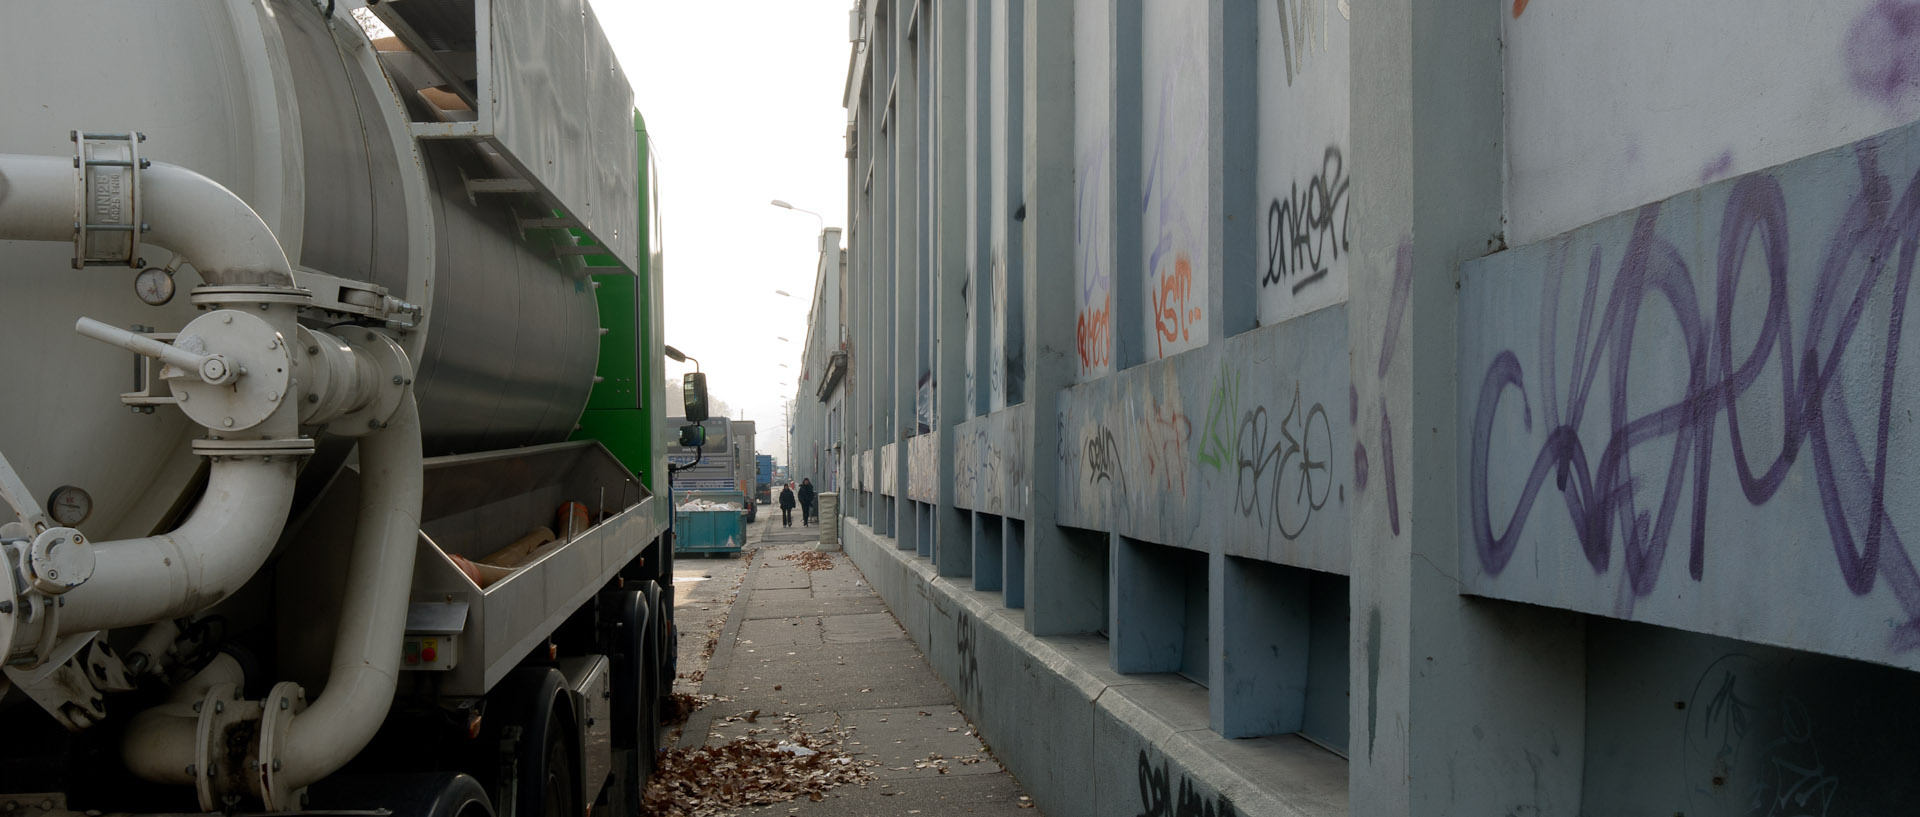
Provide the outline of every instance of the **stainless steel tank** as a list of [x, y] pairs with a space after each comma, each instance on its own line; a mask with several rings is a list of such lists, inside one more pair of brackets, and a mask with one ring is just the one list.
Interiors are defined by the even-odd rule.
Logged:
[[[428, 455], [537, 444], [565, 439], [582, 411], [594, 378], [598, 323], [593, 291], [565, 230], [522, 227], [521, 220], [546, 216], [537, 196], [473, 193], [467, 181], [499, 176], [503, 159], [482, 140], [415, 138], [423, 100], [392, 77], [381, 53], [353, 17], [304, 0], [198, 0], [161, 3], [126, 1], [36, 4], [30, 19], [0, 24], [0, 153], [70, 155], [69, 131], [141, 131], [143, 155], [198, 171], [233, 190], [259, 213], [297, 266], [386, 287], [391, 296], [425, 306], [423, 321], [396, 334], [418, 368], [416, 388]], [[178, 271], [180, 296], [158, 306], [142, 302], [128, 267], [71, 269], [71, 247], [52, 243], [0, 241], [0, 420], [0, 448], [44, 504], [55, 486], [78, 486], [92, 498], [91, 513], [79, 527], [97, 540], [149, 534], [175, 514], [200, 464], [187, 445], [199, 430], [176, 411], [132, 412], [117, 397], [134, 386], [130, 354], [73, 335], [79, 316], [160, 333], [176, 331], [196, 314], [184, 293], [199, 283], [189, 267]], [[155, 249], [146, 266], [165, 267], [168, 253]]]

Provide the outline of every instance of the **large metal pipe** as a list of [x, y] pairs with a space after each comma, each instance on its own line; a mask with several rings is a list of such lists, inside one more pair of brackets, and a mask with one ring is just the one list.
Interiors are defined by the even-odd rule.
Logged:
[[198, 715], [194, 707], [215, 685], [227, 685], [237, 688], [244, 687], [245, 679], [241, 665], [231, 656], [222, 652], [202, 671], [174, 690], [166, 702], [141, 711], [131, 718], [122, 745], [122, 758], [131, 772], [143, 779], [168, 784], [191, 785], [196, 781], [190, 765], [197, 752], [196, 728]]
[[[160, 161], [140, 171], [142, 206], [151, 229], [141, 236], [140, 242], [165, 248], [186, 257], [208, 285], [295, 288], [290, 263], [272, 230], [244, 200], [214, 180], [190, 170]], [[59, 241], [73, 241], [76, 220], [85, 207], [78, 197], [73, 158], [0, 153], [0, 239]]]
[[62, 633], [80, 633], [135, 625], [183, 616], [202, 610], [229, 596], [257, 572], [264, 563], [285, 526], [291, 507], [298, 465], [294, 456], [225, 458], [212, 463], [206, 493], [182, 525], [169, 533], [135, 539], [96, 543], [96, 562], [92, 577], [66, 594], [59, 621]]
[[363, 749], [383, 722], [395, 693], [419, 531], [423, 484], [421, 429], [416, 405], [410, 392], [384, 429], [359, 441], [360, 484], [359, 519], [328, 677], [320, 698], [290, 722], [281, 757], [285, 764], [276, 786], [285, 792], [304, 787], [336, 771]]

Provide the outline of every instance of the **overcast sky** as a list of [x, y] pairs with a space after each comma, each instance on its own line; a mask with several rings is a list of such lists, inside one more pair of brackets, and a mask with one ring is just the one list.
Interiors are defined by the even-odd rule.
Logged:
[[[734, 416], [757, 421], [758, 450], [785, 459], [782, 402], [794, 394], [816, 269], [819, 222], [807, 214], [770, 206], [775, 198], [822, 214], [826, 227], [843, 227], [846, 216], [845, 110], [841, 99], [849, 63], [848, 0], [735, 0], [729, 3], [590, 0], [633, 88], [655, 150], [664, 246], [666, 342], [700, 361], [712, 393], [732, 406]], [[693, 366], [667, 361], [667, 373], [677, 375]], [[670, 395], [670, 414], [677, 414], [677, 398]]]

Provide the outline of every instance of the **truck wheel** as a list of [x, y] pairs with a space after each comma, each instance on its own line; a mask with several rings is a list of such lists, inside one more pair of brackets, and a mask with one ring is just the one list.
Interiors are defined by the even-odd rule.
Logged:
[[563, 675], [555, 668], [534, 665], [515, 669], [489, 692], [480, 739], [474, 742], [476, 768], [489, 769], [498, 795], [493, 799], [503, 802], [511, 795], [517, 817], [579, 817], [580, 785], [572, 752], [574, 716]]
[[579, 784], [575, 777], [571, 752], [567, 744], [568, 726], [560, 721], [565, 712], [556, 707], [550, 710], [543, 761], [544, 781], [540, 817], [578, 817]]
[[612, 659], [612, 710], [615, 757], [615, 783], [620, 802], [615, 814], [637, 816], [640, 812], [640, 799], [653, 769], [658, 733], [657, 707], [651, 704], [657, 694], [656, 670], [658, 662], [654, 636], [656, 610], [649, 594], [638, 591], [623, 591], [614, 600], [616, 626], [608, 628], [609, 643], [603, 646]]

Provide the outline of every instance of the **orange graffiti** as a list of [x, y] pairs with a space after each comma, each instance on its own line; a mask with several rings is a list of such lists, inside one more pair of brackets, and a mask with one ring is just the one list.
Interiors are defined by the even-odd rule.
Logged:
[[1156, 291], [1151, 292], [1157, 332], [1157, 347], [1160, 355], [1164, 356], [1164, 343], [1189, 340], [1191, 325], [1202, 320], [1203, 312], [1199, 306], [1187, 304], [1192, 286], [1191, 262], [1183, 252], [1177, 256], [1171, 274], [1163, 276]]
[[1076, 332], [1077, 344], [1082, 371], [1088, 371], [1108, 365], [1111, 359], [1111, 297], [1105, 299], [1099, 311], [1083, 311], [1078, 317]]
[[1517, 19], [1524, 11], [1528, 4], [1529, 0], [1514, 0], [1512, 10], [1513, 17]]

